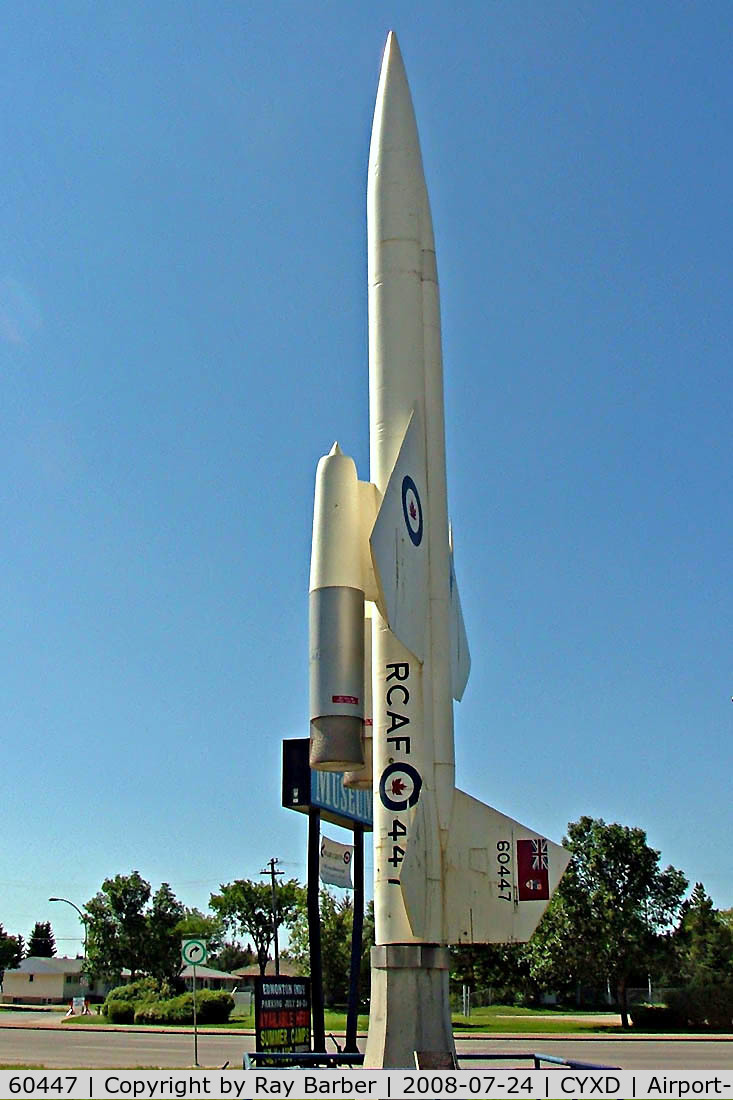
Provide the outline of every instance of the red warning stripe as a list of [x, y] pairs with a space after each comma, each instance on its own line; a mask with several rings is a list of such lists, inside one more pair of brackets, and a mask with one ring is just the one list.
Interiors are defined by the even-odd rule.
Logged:
[[332, 703], [348, 704], [358, 705], [358, 697], [343, 695], [336, 695], [332, 696]]

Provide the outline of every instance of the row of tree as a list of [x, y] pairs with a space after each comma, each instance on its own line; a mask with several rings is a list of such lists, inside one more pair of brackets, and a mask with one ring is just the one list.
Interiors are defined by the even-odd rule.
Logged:
[[648, 845], [645, 831], [584, 817], [570, 825], [564, 843], [574, 857], [530, 943], [491, 947], [454, 949], [454, 975], [476, 988], [521, 992], [529, 1001], [550, 990], [565, 1000], [585, 998], [601, 1002], [608, 991], [620, 1009], [623, 1026], [628, 1027], [628, 988], [646, 987], [652, 976], [656, 985], [682, 986], [733, 980], [733, 910], [717, 911], [701, 883], [696, 884], [688, 900], [682, 901], [689, 882], [683, 873], [671, 866], [660, 867], [660, 853]]
[[[733, 979], [733, 911], [717, 911], [700, 882], [683, 902], [688, 882], [681, 870], [660, 866], [660, 853], [648, 845], [645, 831], [586, 817], [569, 825], [564, 844], [572, 854], [570, 865], [536, 932], [529, 944], [453, 948], [455, 978], [474, 987], [535, 999], [548, 990], [567, 1000], [583, 995], [600, 1000], [610, 990], [627, 1025], [629, 986], [645, 985], [652, 973], [656, 984], [684, 985]], [[250, 965], [255, 957], [263, 975], [273, 941], [273, 894], [269, 884], [242, 879], [225, 884], [210, 898], [208, 915], [182, 905], [166, 882], [155, 893], [137, 871], [105, 880], [99, 892], [84, 906], [88, 940], [87, 971], [90, 978], [118, 979], [123, 970], [174, 982], [181, 970], [180, 941], [186, 934], [206, 937], [210, 948], [210, 964], [227, 971]], [[353, 912], [349, 897], [338, 900], [326, 890], [320, 898], [324, 994], [327, 1004], [344, 1004], [347, 997]], [[288, 930], [289, 946], [283, 953], [308, 973], [309, 949], [305, 889], [293, 878], [275, 887], [275, 923]], [[51, 925], [37, 924], [25, 952], [22, 937], [10, 937], [0, 928], [0, 970], [17, 964], [24, 954], [54, 954]], [[369, 950], [375, 939], [372, 906], [365, 917], [362, 962], [362, 995], [369, 991]]]
[[13, 936], [5, 932], [3, 927], [0, 923], [0, 982], [5, 969], [17, 967], [24, 957], [52, 957], [56, 952], [55, 939], [50, 922], [36, 922], [26, 943], [22, 935]]

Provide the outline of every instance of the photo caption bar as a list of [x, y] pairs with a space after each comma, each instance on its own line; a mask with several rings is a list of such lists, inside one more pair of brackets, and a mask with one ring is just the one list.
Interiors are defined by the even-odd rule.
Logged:
[[471, 1070], [440, 1071], [418, 1070], [253, 1070], [145, 1071], [123, 1070], [8, 1070], [0, 1071], [0, 1097], [66, 1098], [70, 1100], [101, 1100], [127, 1098], [135, 1100], [185, 1100], [202, 1097], [226, 1100], [262, 1100], [272, 1097], [300, 1100], [309, 1096], [326, 1096], [341, 1100], [363, 1097], [379, 1100], [409, 1100], [420, 1097], [483, 1097], [489, 1099], [511, 1097], [556, 1100], [563, 1098], [610, 1097], [618, 1100], [687, 1100], [691, 1098], [733, 1098], [733, 1071], [583, 1071], [560, 1068], [524, 1070], [494, 1070], [478, 1068]]

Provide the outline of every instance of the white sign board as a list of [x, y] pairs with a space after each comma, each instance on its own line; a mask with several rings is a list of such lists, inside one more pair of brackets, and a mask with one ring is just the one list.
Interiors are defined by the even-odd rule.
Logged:
[[184, 962], [189, 965], [201, 965], [206, 962], [208, 955], [208, 948], [206, 942], [199, 938], [190, 938], [182, 940], [182, 958]]
[[320, 878], [323, 883], [349, 889], [353, 888], [351, 867], [353, 859], [354, 847], [350, 845], [344, 845], [323, 836], [321, 841], [320, 854]]

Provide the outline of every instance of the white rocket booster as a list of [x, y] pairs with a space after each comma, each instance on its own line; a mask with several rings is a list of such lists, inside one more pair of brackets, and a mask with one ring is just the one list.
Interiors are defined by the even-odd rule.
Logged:
[[367, 1065], [401, 1065], [411, 1043], [453, 1046], [447, 1005], [447, 978], [411, 985], [406, 974], [447, 965], [433, 961], [432, 945], [522, 941], [530, 937], [568, 863], [566, 850], [455, 788], [453, 699], [461, 699], [468, 678], [470, 658], [454, 570], [447, 507], [440, 311], [433, 228], [412, 101], [396, 36], [389, 33], [381, 70], [370, 147], [367, 192], [368, 238], [370, 441], [371, 483], [357, 482], [353, 462], [338, 490], [326, 485], [328, 464], [350, 462], [336, 447], [318, 466], [311, 580], [311, 766], [358, 770], [359, 723], [363, 723], [364, 686], [357, 687], [364, 601], [371, 602], [374, 811], [374, 887], [377, 953], [380, 945], [408, 945], [419, 950], [382, 958], [382, 970], [402, 976], [392, 990], [434, 1002], [439, 1025], [424, 1025], [396, 1045], [390, 1035], [389, 976], [381, 992], [373, 993]]

